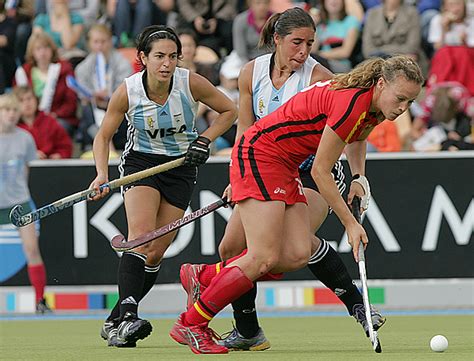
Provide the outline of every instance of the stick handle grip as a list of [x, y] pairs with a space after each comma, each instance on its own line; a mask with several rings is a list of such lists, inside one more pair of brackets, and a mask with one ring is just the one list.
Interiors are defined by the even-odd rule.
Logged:
[[[361, 223], [361, 218], [360, 209], [361, 199], [358, 197], [354, 197], [354, 198], [351, 204], [352, 212], [354, 218], [358, 221], [356, 222]], [[358, 251], [359, 261], [365, 262], [365, 257], [364, 246], [362, 242], [360, 242]]]
[[101, 188], [107, 187], [111, 190], [118, 188], [124, 185], [129, 184], [147, 177], [160, 173], [164, 172], [182, 165], [184, 162], [184, 156], [175, 160], [141, 171], [116, 179], [112, 181], [101, 186]]

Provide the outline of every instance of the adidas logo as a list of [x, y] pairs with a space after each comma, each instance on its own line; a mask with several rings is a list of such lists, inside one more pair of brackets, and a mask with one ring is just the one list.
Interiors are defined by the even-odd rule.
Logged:
[[241, 311], [245, 314], [250, 314], [256, 312], [256, 309], [254, 308], [250, 309], [244, 309]]
[[335, 293], [337, 297], [339, 297], [346, 293], [346, 290], [345, 289], [337, 288], [334, 290], [334, 294]]
[[133, 296], [130, 296], [126, 298], [120, 303], [123, 304], [132, 304], [137, 305], [137, 303]]
[[273, 99], [272, 97], [272, 101], [277, 102], [279, 101], [279, 98], [277, 94]]

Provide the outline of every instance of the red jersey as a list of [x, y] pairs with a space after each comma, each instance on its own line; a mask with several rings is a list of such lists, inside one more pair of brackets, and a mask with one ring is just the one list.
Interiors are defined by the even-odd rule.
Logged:
[[69, 136], [62, 126], [58, 123], [56, 119], [42, 112], [38, 112], [31, 127], [21, 121], [18, 123], [18, 127], [26, 130], [31, 133], [35, 141], [37, 148], [48, 156], [57, 153], [61, 155], [61, 158], [70, 158], [72, 154], [72, 142]]
[[373, 87], [368, 89], [355, 88], [336, 90], [331, 90], [329, 81], [323, 83], [319, 82], [301, 91], [272, 113], [262, 118], [246, 131], [239, 143], [239, 157], [247, 159], [248, 149], [253, 148], [251, 152], [255, 157], [266, 156], [283, 160], [290, 169], [295, 169], [310, 155], [316, 153], [323, 131], [326, 125], [330, 126], [345, 143], [351, 143], [359, 139], [365, 139], [372, 129], [379, 123], [374, 114], [369, 112], [373, 94]]

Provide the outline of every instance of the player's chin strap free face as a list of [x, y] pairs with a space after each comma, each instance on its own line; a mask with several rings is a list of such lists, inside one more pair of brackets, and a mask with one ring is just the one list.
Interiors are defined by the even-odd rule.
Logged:
[[361, 198], [361, 203], [360, 201], [361, 208], [365, 211], [368, 209], [369, 203], [371, 196], [370, 183], [369, 185], [368, 179], [364, 176], [359, 174], [355, 174], [352, 178], [352, 179], [351, 183], [358, 183], [362, 187], [364, 191], [364, 195]]

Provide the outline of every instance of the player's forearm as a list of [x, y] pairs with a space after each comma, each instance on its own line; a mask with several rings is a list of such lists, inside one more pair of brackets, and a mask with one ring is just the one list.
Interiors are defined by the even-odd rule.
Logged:
[[237, 110], [234, 108], [223, 112], [219, 115], [208, 129], [204, 132], [201, 135], [213, 141], [223, 134], [231, 127], [235, 120], [237, 116]]
[[108, 170], [109, 148], [109, 140], [105, 137], [98, 133], [94, 139], [93, 146], [93, 151], [96, 168], [97, 173], [99, 176], [103, 176], [108, 177]]
[[326, 171], [322, 170], [316, 166], [313, 167], [311, 174], [318, 187], [320, 193], [329, 205], [334, 211], [340, 220], [342, 224], [346, 227], [350, 223], [355, 221], [342, 197], [339, 192], [339, 191], [330, 171]]
[[345, 151], [352, 175], [356, 174], [365, 175], [365, 169], [366, 149], [367, 145], [365, 140], [363, 141], [357, 141], [346, 146]]

